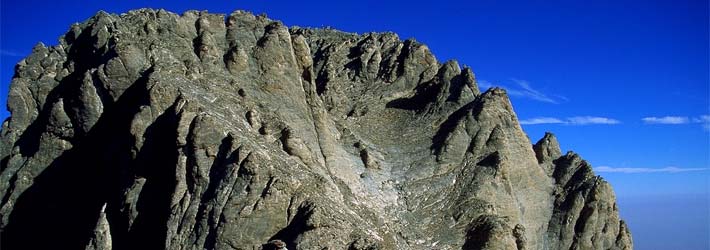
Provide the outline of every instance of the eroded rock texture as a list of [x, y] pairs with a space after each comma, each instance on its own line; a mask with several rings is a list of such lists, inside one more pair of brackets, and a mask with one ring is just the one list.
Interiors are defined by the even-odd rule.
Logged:
[[81, 24], [73, 25], [57, 46], [36, 45], [31, 55], [17, 65], [7, 104], [12, 116], [2, 124], [0, 175], [2, 249], [263, 249], [281, 240], [287, 249], [632, 249], [631, 234], [619, 218], [611, 186], [593, 174], [589, 165], [574, 153], [562, 155], [555, 137], [549, 134], [533, 146], [524, 134], [504, 90], [495, 88], [480, 93], [471, 69], [459, 66], [456, 61], [438, 62], [427, 46], [412, 40], [402, 41], [393, 33], [352, 34], [329, 29], [289, 28], [277, 21], [238, 11], [227, 16], [193, 11], [178, 15], [170, 12], [144, 9], [120, 15], [100, 13]]

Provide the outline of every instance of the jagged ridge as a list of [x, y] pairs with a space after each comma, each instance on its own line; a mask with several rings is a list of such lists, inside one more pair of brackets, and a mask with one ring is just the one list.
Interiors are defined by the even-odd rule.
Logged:
[[18, 64], [7, 101], [11, 116], [2, 126], [0, 193], [3, 197], [0, 209], [3, 249], [61, 248], [66, 249], [258, 249], [271, 239], [283, 240], [290, 249], [459, 249], [632, 249], [629, 229], [619, 219], [612, 188], [592, 172], [588, 164], [572, 153], [562, 156], [556, 139], [550, 133], [533, 146], [521, 129], [504, 89], [492, 89], [480, 94], [470, 67], [461, 69], [456, 61], [438, 62], [426, 46], [413, 40], [402, 41], [393, 33], [352, 34], [329, 29], [288, 28], [277, 21], [239, 11], [228, 16], [191, 11], [178, 15], [162, 10], [139, 9], [120, 16], [101, 12], [82, 24], [73, 25], [57, 46], [37, 45], [30, 56]]

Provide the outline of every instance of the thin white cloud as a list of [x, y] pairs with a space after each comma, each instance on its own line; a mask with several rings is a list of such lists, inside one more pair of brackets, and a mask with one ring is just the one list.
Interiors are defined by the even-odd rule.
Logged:
[[573, 117], [570, 117], [563, 119], [552, 117], [539, 117], [528, 119], [520, 120], [520, 124], [525, 125], [548, 124], [553, 124], [576, 125], [593, 125], [597, 124], [612, 125], [622, 123], [618, 120], [614, 119], [605, 117], [587, 116], [577, 116]]
[[565, 101], [569, 100], [566, 97], [558, 95], [553, 95], [551, 96], [540, 91], [532, 87], [528, 81], [516, 79], [510, 79], [517, 87], [512, 87], [498, 84], [494, 84], [490, 82], [483, 80], [478, 81], [479, 87], [484, 90], [492, 87], [497, 86], [505, 89], [509, 96], [513, 96], [526, 98], [542, 102], [557, 104], [561, 101]]
[[653, 168], [640, 168], [620, 167], [600, 166], [595, 168], [594, 167], [594, 171], [600, 173], [627, 173], [631, 174], [638, 173], [676, 173], [696, 171], [701, 171], [708, 170], [708, 168], [683, 168], [675, 167]]
[[556, 104], [560, 102], [539, 91], [531, 87], [529, 82], [524, 80], [512, 79], [512, 81], [516, 83], [522, 90], [512, 90], [516, 96], [518, 95], [542, 102], [546, 102]]
[[693, 117], [693, 122], [696, 123], [701, 123], [705, 131], [710, 131], [710, 115], [701, 115], [701, 116], [694, 118]]
[[22, 54], [17, 52], [8, 50], [0, 49], [0, 55], [6, 56], [17, 57], [21, 57], [26, 56]]
[[581, 125], [600, 124], [617, 124], [622, 123], [618, 120], [614, 119], [605, 117], [583, 116], [577, 116], [579, 117], [574, 117], [568, 118], [568, 121], [573, 125]]
[[566, 123], [566, 122], [557, 118], [549, 117], [539, 117], [535, 118], [523, 120], [520, 120], [520, 124], [526, 125], [545, 124], [562, 124]]
[[686, 116], [673, 116], [651, 117], [645, 117], [641, 119], [645, 124], [657, 124], [676, 125], [680, 125], [693, 123], [702, 125], [703, 129], [710, 132], [710, 115], [702, 115], [690, 118]]
[[693, 117], [693, 122], [700, 123], [710, 123], [710, 115], [701, 115], [701, 116], [694, 118]]
[[661, 117], [646, 117], [642, 118], [642, 121], [647, 124], [671, 124], [675, 125], [680, 124], [686, 124], [690, 121], [688, 117], [678, 116], [665, 116]]

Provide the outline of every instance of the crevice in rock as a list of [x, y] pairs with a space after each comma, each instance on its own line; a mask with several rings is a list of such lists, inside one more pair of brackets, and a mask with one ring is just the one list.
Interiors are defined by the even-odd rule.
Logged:
[[455, 102], [460, 100], [466, 85], [465, 79], [463, 74], [459, 74], [455, 76], [450, 80], [450, 85], [449, 94], [447, 98], [446, 99], [447, 102]]
[[495, 151], [484, 158], [477, 163], [476, 165], [489, 167], [498, 168], [501, 162], [500, 155], [498, 151]]
[[[0, 207], [2, 207], [6, 205], [6, 204], [9, 200], [12, 194], [15, 190], [15, 186], [17, 179], [17, 173], [14, 173], [10, 179], [9, 180], [9, 185], [0, 203]], [[5, 225], [6, 222], [0, 221], [0, 225]]]
[[315, 54], [313, 58], [314, 63], [321, 63], [321, 60], [323, 66], [316, 76], [315, 80], [316, 94], [320, 97], [326, 90], [328, 82], [328, 77], [326, 67], [327, 67], [328, 59], [325, 55], [324, 49], [319, 49]]
[[282, 240], [287, 244], [287, 248], [292, 249], [298, 249], [296, 240], [298, 236], [302, 234], [307, 231], [315, 229], [313, 226], [308, 224], [308, 220], [312, 215], [314, 211], [309, 204], [302, 204], [298, 209], [290, 223], [286, 227], [282, 229], [270, 238], [269, 240]]
[[218, 153], [210, 170], [210, 181], [207, 189], [201, 198], [201, 204], [200, 209], [197, 214], [196, 225], [204, 220], [204, 216], [207, 216], [208, 231], [205, 239], [204, 248], [207, 249], [213, 249], [216, 244], [217, 232], [216, 232], [219, 221], [215, 219], [215, 213], [220, 213], [219, 209], [214, 206], [217, 201], [218, 189], [227, 180], [226, 178], [231, 172], [230, 166], [234, 167], [232, 164], [237, 162], [239, 158], [239, 150], [237, 150], [230, 152], [234, 147], [234, 138], [230, 135], [229, 135], [223, 139], [220, 145]]
[[178, 147], [177, 143], [179, 118], [174, 105], [168, 111], [157, 117], [154, 123], [147, 128], [144, 136], [145, 141], [135, 160], [135, 175], [145, 177], [146, 181], [140, 193], [137, 203], [138, 214], [128, 234], [125, 246], [132, 249], [142, 248], [161, 249], [165, 247], [168, 228], [167, 222], [171, 213], [170, 203], [176, 182], [175, 178], [178, 155]]
[[406, 59], [410, 56], [411, 52], [411, 48], [413, 45], [414, 41], [410, 39], [403, 41], [403, 46], [401, 51], [397, 56], [396, 62], [397, 62], [396, 72], [396, 76], [398, 77], [404, 75], [405, 65]]
[[443, 84], [436, 84], [432, 81], [426, 83], [420, 84], [414, 89], [415, 93], [412, 97], [395, 99], [387, 103], [386, 106], [388, 108], [393, 108], [413, 111], [422, 112], [424, 108], [428, 105], [436, 101], [437, 95], [441, 90]]
[[446, 146], [446, 142], [449, 136], [456, 128], [462, 121], [465, 116], [471, 112], [471, 108], [475, 105], [473, 101], [449, 115], [446, 119], [439, 127], [434, 135], [432, 139], [432, 144], [430, 148], [437, 157], [442, 153]]

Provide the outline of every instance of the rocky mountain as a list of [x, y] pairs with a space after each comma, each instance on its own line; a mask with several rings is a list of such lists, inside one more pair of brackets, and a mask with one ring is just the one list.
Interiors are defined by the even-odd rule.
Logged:
[[73, 25], [56, 46], [37, 45], [16, 67], [7, 103], [12, 116], [2, 124], [0, 151], [0, 221], [2, 249], [482, 249], [633, 249], [629, 229], [619, 218], [613, 190], [575, 152], [561, 153], [557, 139], [550, 133], [533, 145], [521, 128], [504, 89], [493, 88], [480, 93], [472, 70], [453, 61], [439, 62], [426, 45], [388, 33], [353, 34], [330, 29], [287, 27], [277, 21], [240, 11], [226, 15], [192, 11], [180, 15], [161, 10], [142, 9], [119, 15], [100, 13], [81, 24]]

